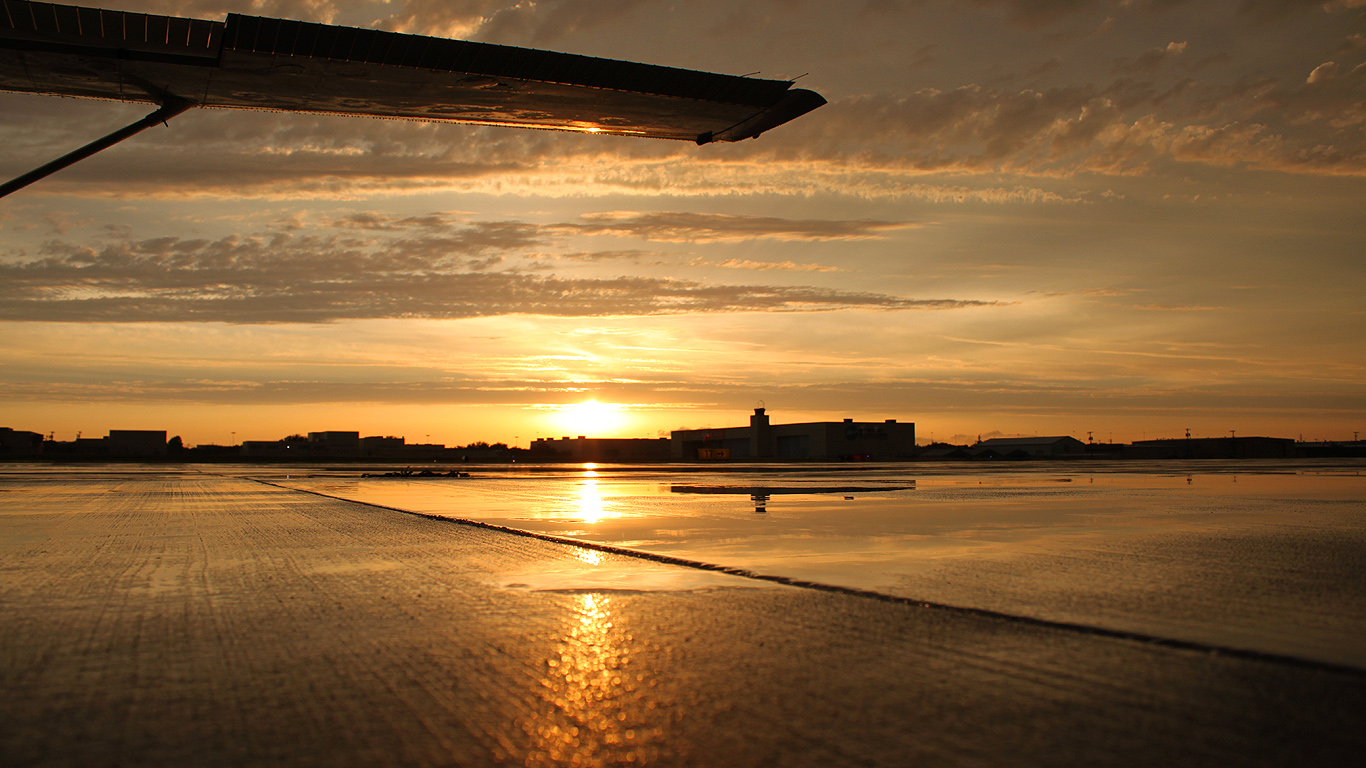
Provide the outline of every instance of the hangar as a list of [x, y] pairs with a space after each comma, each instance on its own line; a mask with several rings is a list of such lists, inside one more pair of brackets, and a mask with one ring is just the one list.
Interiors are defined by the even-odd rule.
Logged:
[[671, 457], [675, 460], [698, 460], [719, 459], [839, 461], [844, 460], [894, 460], [915, 458], [915, 423], [902, 423], [892, 418], [882, 422], [857, 422], [850, 418], [839, 422], [817, 422], [773, 425], [763, 406], [755, 409], [747, 427], [673, 431], [670, 439]]

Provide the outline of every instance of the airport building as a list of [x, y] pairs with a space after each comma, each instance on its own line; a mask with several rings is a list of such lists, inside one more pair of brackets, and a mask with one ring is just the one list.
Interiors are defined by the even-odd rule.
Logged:
[[401, 454], [407, 447], [405, 437], [385, 436], [368, 436], [358, 438], [358, 448], [361, 454], [366, 457], [383, 457]]
[[24, 458], [40, 456], [43, 452], [44, 442], [42, 434], [28, 431], [15, 430], [8, 427], [0, 427], [0, 458]]
[[1295, 441], [1291, 439], [1255, 436], [1231, 437], [1161, 439], [1134, 441], [1126, 453], [1128, 458], [1157, 459], [1238, 459], [1261, 458], [1291, 458], [1297, 456]]
[[407, 444], [404, 437], [386, 436], [362, 436], [356, 431], [321, 431], [300, 435], [294, 435], [275, 441], [243, 441], [240, 448], [240, 456], [256, 459], [327, 461], [340, 460], [376, 459], [413, 461], [450, 459], [445, 446], [440, 444]]
[[341, 456], [352, 457], [360, 455], [361, 449], [361, 439], [358, 431], [322, 431], [320, 432], [309, 432], [307, 436], [310, 450], [320, 456]]
[[[407, 444], [405, 437], [385, 436], [369, 436], [358, 438], [358, 454], [365, 458], [418, 460], [429, 459], [438, 460], [448, 458], [446, 445], [442, 444]], [[311, 439], [314, 433], [310, 433]]]
[[1086, 455], [1088, 445], [1070, 436], [1036, 436], [1029, 437], [992, 438], [978, 442], [972, 450], [975, 455], [990, 451], [994, 457], [1009, 458], [1056, 458]]
[[857, 422], [850, 418], [839, 422], [820, 422], [773, 425], [764, 408], [756, 408], [747, 427], [674, 431], [669, 442], [673, 460], [724, 460], [728, 459], [837, 461], [844, 460], [893, 460], [915, 458], [915, 423], [900, 423], [894, 419], [878, 422]]
[[167, 441], [167, 432], [163, 430], [110, 430], [105, 442], [105, 448], [111, 457], [134, 458], [164, 457], [168, 454]]

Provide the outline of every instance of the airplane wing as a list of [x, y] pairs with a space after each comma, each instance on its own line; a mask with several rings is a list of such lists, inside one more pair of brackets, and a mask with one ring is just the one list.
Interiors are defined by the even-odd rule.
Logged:
[[152, 103], [181, 110], [193, 107], [256, 109], [486, 124], [707, 142], [749, 139], [826, 103], [823, 98], [788, 81], [756, 79], [507, 46], [236, 14], [220, 22], [18, 0], [0, 0], [0, 90]]

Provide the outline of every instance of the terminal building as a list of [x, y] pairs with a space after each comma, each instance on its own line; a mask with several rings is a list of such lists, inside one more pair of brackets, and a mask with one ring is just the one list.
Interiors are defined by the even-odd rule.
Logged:
[[847, 418], [840, 422], [819, 422], [772, 425], [764, 408], [756, 408], [747, 427], [673, 431], [670, 442], [671, 458], [675, 460], [722, 460], [726, 459], [838, 461], [845, 460], [897, 460], [915, 458], [915, 423], [900, 423], [894, 419], [878, 422], [858, 422]]

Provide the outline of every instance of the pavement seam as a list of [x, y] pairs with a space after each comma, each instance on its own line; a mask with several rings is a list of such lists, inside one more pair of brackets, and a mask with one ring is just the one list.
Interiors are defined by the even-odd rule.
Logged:
[[739, 577], [799, 588], [876, 600], [881, 602], [1134, 642], [1165, 648], [1272, 663], [1366, 678], [1366, 669], [1348, 665], [1271, 652], [1217, 645], [1091, 625], [1046, 619], [979, 608], [941, 603], [893, 595], [875, 591], [754, 572], [746, 569], [547, 534], [474, 520], [420, 512], [370, 502], [358, 501], [311, 490], [291, 487], [251, 477], [237, 476], [239, 478], [287, 491], [454, 524], [498, 532], [669, 565], [722, 573]]

